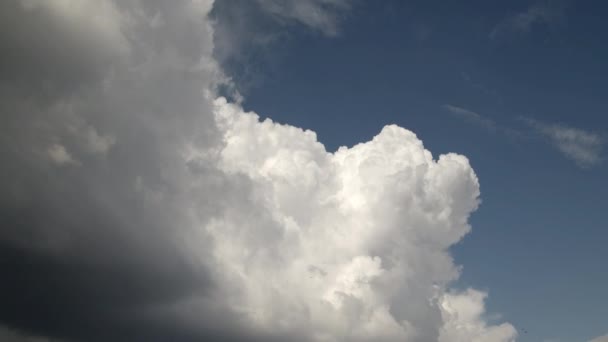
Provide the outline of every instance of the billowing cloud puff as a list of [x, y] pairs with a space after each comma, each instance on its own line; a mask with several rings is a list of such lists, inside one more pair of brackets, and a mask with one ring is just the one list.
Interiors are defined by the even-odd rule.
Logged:
[[219, 153], [219, 166], [225, 173], [243, 175], [253, 182], [252, 201], [259, 208], [246, 216], [234, 212], [206, 226], [213, 241], [213, 255], [220, 271], [218, 278], [227, 292], [228, 304], [246, 317], [253, 326], [271, 331], [278, 330], [306, 332], [310, 340], [329, 341], [383, 340], [388, 341], [511, 341], [516, 334], [512, 326], [486, 327], [482, 317], [485, 294], [471, 290], [458, 294], [446, 293], [446, 286], [459, 275], [447, 250], [469, 231], [468, 216], [477, 207], [479, 191], [478, 180], [465, 157], [453, 154], [443, 155], [436, 162], [414, 133], [393, 125], [387, 126], [371, 141], [330, 153], [316, 139], [315, 133], [266, 120], [260, 123], [258, 117], [221, 98], [215, 101], [216, 115], [225, 144]]
[[516, 332], [511, 324], [505, 323], [494, 326], [488, 326], [483, 318], [484, 310], [484, 300], [487, 294], [473, 289], [468, 289], [467, 291], [458, 294], [448, 293], [442, 298], [441, 305], [443, 324], [441, 329], [439, 342], [449, 341], [460, 342], [509, 341], [513, 341], [516, 335]]
[[0, 182], [0, 271], [4, 280], [0, 285], [0, 323], [15, 340], [39, 335], [54, 340], [99, 341], [198, 341], [203, 340], [378, 341], [505, 342], [514, 340], [517, 334], [511, 324], [489, 325], [484, 319], [484, 293], [473, 290], [454, 292], [448, 286], [460, 274], [448, 251], [469, 232], [468, 218], [478, 205], [479, 183], [466, 157], [450, 153], [434, 159], [414, 133], [396, 126], [386, 126], [373, 140], [329, 153], [311, 131], [267, 121], [216, 95], [216, 87], [226, 79], [213, 57], [213, 30], [206, 16], [213, 4], [202, 1], [97, 1], [93, 4], [58, 0], [41, 3], [30, 1], [6, 1], [0, 13], [13, 19], [0, 36], [8, 46], [28, 57], [3, 60], [1, 69], [14, 71], [0, 82], [0, 107], [2, 114], [0, 157], [3, 161]]

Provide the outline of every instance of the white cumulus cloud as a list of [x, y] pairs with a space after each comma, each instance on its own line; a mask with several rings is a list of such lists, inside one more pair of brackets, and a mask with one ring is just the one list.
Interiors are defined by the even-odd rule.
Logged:
[[513, 341], [517, 333], [511, 325], [487, 326], [482, 317], [484, 293], [472, 290], [454, 294], [447, 291], [448, 284], [460, 274], [447, 249], [469, 232], [468, 216], [478, 205], [479, 187], [477, 178], [465, 157], [454, 154], [441, 155], [436, 161], [414, 133], [394, 125], [385, 127], [373, 140], [349, 148], [343, 147], [334, 153], [328, 153], [312, 132], [266, 120], [261, 123], [255, 113], [244, 113], [240, 107], [221, 98], [216, 101], [216, 116], [225, 144], [220, 152], [219, 165], [227, 173], [244, 175], [253, 182], [253, 194], [257, 208], [244, 218], [237, 212], [210, 223], [207, 228], [214, 241], [213, 254], [219, 270], [218, 274], [231, 307], [244, 315], [253, 326], [270, 331], [302, 331], [315, 341], [491, 341]]

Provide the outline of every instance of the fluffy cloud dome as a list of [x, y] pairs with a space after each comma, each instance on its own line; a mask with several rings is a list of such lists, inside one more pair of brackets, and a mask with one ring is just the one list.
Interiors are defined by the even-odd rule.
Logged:
[[[0, 70], [18, 70], [0, 84], [3, 119], [0, 155], [7, 165], [0, 179], [0, 250], [4, 283], [0, 287], [0, 324], [26, 335], [81, 341], [167, 341], [233, 340], [509, 342], [518, 335], [510, 324], [490, 325], [484, 320], [484, 293], [472, 289], [456, 293], [448, 287], [460, 274], [448, 250], [471, 230], [467, 220], [479, 203], [479, 182], [466, 157], [450, 153], [434, 159], [414, 133], [395, 125], [385, 126], [373, 140], [329, 153], [313, 132], [264, 120], [217, 95], [216, 87], [226, 81], [213, 56], [213, 29], [207, 17], [213, 3], [197, 1], [124, 1], [57, 2], [9, 1], [2, 5], [10, 18], [0, 38], [28, 58], [6, 59]], [[60, 47], [45, 43], [50, 36]], [[33, 299], [42, 310], [33, 309]]]
[[219, 168], [228, 174], [241, 175], [252, 181], [251, 204], [258, 207], [245, 217], [237, 212], [212, 221], [206, 228], [214, 240], [213, 253], [230, 307], [244, 315], [252, 326], [271, 331], [297, 331], [308, 334], [309, 340], [328, 341], [382, 340], [387, 341], [511, 341], [516, 335], [512, 326], [487, 327], [482, 319], [485, 294], [472, 290], [461, 293], [446, 293], [446, 286], [459, 276], [447, 249], [469, 232], [468, 216], [478, 207], [479, 186], [477, 178], [465, 157], [454, 154], [441, 155], [436, 162], [414, 133], [394, 125], [387, 126], [370, 141], [329, 153], [316, 139], [315, 133], [265, 120], [261, 122], [256, 114], [243, 112], [239, 106], [220, 98], [215, 101], [215, 114], [225, 144], [219, 152]]

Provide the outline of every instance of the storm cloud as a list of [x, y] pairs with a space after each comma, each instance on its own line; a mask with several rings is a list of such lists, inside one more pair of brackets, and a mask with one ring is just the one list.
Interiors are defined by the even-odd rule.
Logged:
[[[471, 289], [458, 293], [449, 286], [460, 274], [448, 251], [470, 231], [468, 217], [479, 205], [479, 181], [465, 156], [449, 154], [434, 158], [412, 131], [392, 125], [384, 127], [374, 139], [330, 154], [312, 132], [265, 120], [218, 95], [217, 88], [229, 82], [214, 57], [214, 30], [208, 15], [214, 4], [209, 1], [45, 1], [11, 0], [1, 3], [0, 40], [4, 48], [0, 66], [1, 159], [0, 180], [0, 322], [11, 338], [35, 336], [53, 341], [253, 341], [513, 341], [517, 334], [511, 324], [490, 325], [483, 319], [485, 293]], [[304, 16], [299, 6], [277, 7], [276, 2], [268, 2], [273, 14], [327, 31], [327, 17]], [[314, 6], [329, 6], [323, 1], [311, 1]]]

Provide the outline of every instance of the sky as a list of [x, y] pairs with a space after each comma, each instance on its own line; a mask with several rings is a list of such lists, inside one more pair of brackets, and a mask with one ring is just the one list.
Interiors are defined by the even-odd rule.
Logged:
[[608, 342], [608, 260], [606, 148], [608, 126], [605, 78], [608, 73], [606, 5], [598, 1], [472, 1], [453, 3], [434, 1], [290, 0], [129, 0], [125, 1], [9, 0], [0, 4], [0, 159], [0, 340], [11, 342], [122, 341], [207, 341]]

